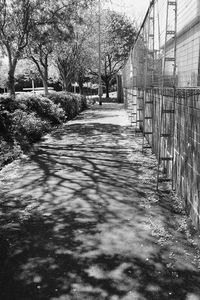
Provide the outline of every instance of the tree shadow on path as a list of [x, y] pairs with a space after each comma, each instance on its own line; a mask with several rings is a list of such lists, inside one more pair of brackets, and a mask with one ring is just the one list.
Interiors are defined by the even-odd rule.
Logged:
[[55, 131], [52, 137], [37, 146], [28, 160], [21, 161], [14, 172], [8, 170], [2, 178], [2, 186], [0, 210], [1, 245], [0, 252], [0, 299], [7, 300], [45, 300], [49, 299], [76, 300], [89, 300], [178, 299], [199, 299], [194, 297], [200, 295], [200, 272], [195, 261], [197, 248], [188, 238], [186, 231], [178, 228], [177, 218], [183, 218], [183, 211], [177, 210], [160, 195], [155, 193], [155, 159], [150, 155], [142, 154], [136, 137], [134, 141], [129, 135], [129, 128], [113, 124], [95, 122], [93, 114], [90, 123], [81, 123], [81, 118]]

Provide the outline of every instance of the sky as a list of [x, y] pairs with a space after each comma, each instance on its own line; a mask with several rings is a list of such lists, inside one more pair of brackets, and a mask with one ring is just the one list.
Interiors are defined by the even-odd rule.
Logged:
[[135, 20], [138, 26], [142, 23], [143, 20], [150, 3], [150, 0], [110, 0], [108, 6], [109, 4], [109, 7], [117, 11], [119, 11], [124, 13], [130, 18]]

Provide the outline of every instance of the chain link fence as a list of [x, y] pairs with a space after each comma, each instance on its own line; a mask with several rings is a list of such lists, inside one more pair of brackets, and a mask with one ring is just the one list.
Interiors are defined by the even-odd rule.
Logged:
[[[175, 1], [161, 0], [151, 1], [151, 2], [134, 44], [130, 52], [129, 57], [123, 69], [122, 76], [125, 104], [129, 112], [134, 127], [141, 130], [146, 139], [151, 146], [154, 153], [159, 158], [159, 148], [167, 157], [173, 157], [172, 162], [166, 162], [164, 165], [167, 173], [173, 177], [174, 185], [177, 192], [191, 216], [195, 225], [200, 229], [200, 108], [200, 0], [179, 0]], [[162, 110], [166, 112], [174, 112], [166, 114], [161, 118]], [[174, 1], [177, 4], [175, 13]], [[152, 103], [150, 106], [146, 103]]]

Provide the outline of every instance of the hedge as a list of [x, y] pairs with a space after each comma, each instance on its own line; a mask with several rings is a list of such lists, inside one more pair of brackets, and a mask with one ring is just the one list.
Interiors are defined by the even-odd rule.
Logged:
[[60, 125], [64, 122], [73, 118], [82, 111], [87, 108], [86, 98], [83, 96], [65, 92], [54, 92], [49, 94], [48, 98], [42, 95], [29, 93], [18, 94], [15, 100], [13, 100], [9, 97], [0, 96], [0, 168], [17, 157], [21, 152], [29, 150], [32, 144], [40, 140], [45, 133], [49, 132], [56, 126]]

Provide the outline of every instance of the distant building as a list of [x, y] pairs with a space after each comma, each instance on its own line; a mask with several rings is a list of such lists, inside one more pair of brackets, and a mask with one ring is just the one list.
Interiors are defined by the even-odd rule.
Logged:
[[[200, 86], [200, 0], [177, 0], [177, 20], [176, 51], [176, 82], [178, 87], [195, 87]], [[140, 33], [130, 53], [128, 60], [125, 65], [123, 71], [123, 79], [124, 85], [128, 88], [132, 86], [142, 88], [145, 84], [145, 80], [149, 80], [145, 78], [146, 69], [145, 65], [147, 60], [150, 62], [151, 57], [147, 57], [147, 46], [148, 42], [145, 42], [145, 35], [149, 36], [148, 20], [145, 20], [144, 26], [141, 27]], [[155, 7], [155, 25], [154, 34], [155, 38], [154, 51], [155, 49], [154, 85], [159, 87], [162, 72], [164, 47], [166, 46], [166, 57], [173, 57], [174, 45], [174, 40], [172, 37], [165, 45], [166, 31], [167, 0], [157, 0], [154, 5]], [[173, 68], [174, 62], [166, 62], [164, 75], [169, 79], [173, 74]], [[174, 30], [175, 19], [173, 13], [169, 13], [168, 31]]]
[[[178, 87], [195, 87], [200, 85], [200, 0], [178, 0], [177, 21], [177, 53], [176, 57], [177, 71], [177, 83]], [[167, 55], [171, 56], [170, 55], [170, 49], [172, 46], [173, 41], [167, 45]]]

